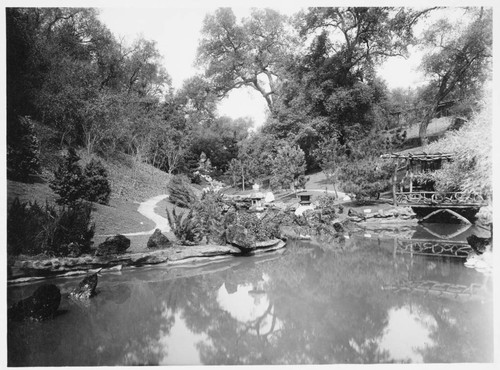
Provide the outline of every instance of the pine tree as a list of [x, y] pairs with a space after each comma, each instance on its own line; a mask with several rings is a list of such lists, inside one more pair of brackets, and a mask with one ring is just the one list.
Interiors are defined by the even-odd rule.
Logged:
[[85, 166], [83, 172], [84, 180], [84, 193], [83, 195], [86, 200], [103, 204], [108, 204], [111, 191], [111, 187], [108, 179], [108, 175], [106, 170], [100, 161], [93, 159]]
[[13, 125], [9, 125], [9, 129], [7, 143], [7, 159], [8, 177], [16, 180], [25, 181], [30, 181], [33, 175], [40, 174], [39, 145], [38, 140], [35, 134], [33, 122], [27, 117], [16, 117], [17, 122]]
[[77, 164], [80, 159], [74, 148], [70, 147], [63, 160], [59, 165], [57, 169], [54, 173], [54, 177], [50, 184], [51, 189], [61, 197], [57, 201], [58, 204], [68, 204], [73, 203], [79, 199], [84, 198], [85, 187], [84, 184], [84, 178], [81, 167]]

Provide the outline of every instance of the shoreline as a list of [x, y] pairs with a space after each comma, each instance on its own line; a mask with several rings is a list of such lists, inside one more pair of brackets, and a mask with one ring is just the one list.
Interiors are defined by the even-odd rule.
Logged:
[[[169, 248], [142, 252], [128, 253], [110, 256], [95, 256], [67, 257], [40, 259], [20, 259], [15, 261], [11, 268], [11, 275], [7, 280], [7, 285], [22, 284], [49, 278], [88, 274], [90, 272], [101, 272], [120, 271], [125, 268], [147, 266], [163, 264], [178, 266], [184, 263], [208, 260], [215, 261], [225, 257], [248, 256], [236, 247], [228, 245], [200, 245], [196, 246], [176, 246]], [[251, 256], [274, 251], [284, 248], [287, 244], [282, 240], [277, 240], [275, 244], [269, 247], [253, 249]]]

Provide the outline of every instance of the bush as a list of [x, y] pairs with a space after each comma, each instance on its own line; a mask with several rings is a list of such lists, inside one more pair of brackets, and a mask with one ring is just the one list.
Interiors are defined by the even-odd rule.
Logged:
[[197, 217], [203, 230], [204, 235], [207, 239], [207, 242], [213, 241], [218, 244], [222, 244], [225, 242], [224, 237], [223, 213], [228, 208], [223, 201], [222, 193], [210, 190], [203, 193], [201, 200], [194, 206], [194, 210], [196, 211]]
[[32, 175], [40, 174], [39, 146], [32, 121], [26, 117], [18, 117], [16, 122], [9, 125], [7, 141], [7, 162], [8, 176], [14, 180], [27, 181], [31, 180]]
[[378, 158], [367, 158], [369, 159], [360, 160], [346, 163], [342, 166], [339, 178], [342, 183], [343, 190], [347, 193], [354, 193], [357, 201], [363, 201], [367, 198], [378, 198], [379, 194], [390, 187], [391, 168], [389, 163]]
[[326, 193], [317, 198], [318, 204], [318, 208], [319, 208], [321, 212], [321, 216], [327, 216], [327, 218], [334, 219], [335, 217], [335, 196], [329, 194], [325, 192]]
[[481, 110], [458, 131], [448, 132], [443, 139], [429, 145], [427, 152], [432, 153], [446, 152], [455, 154], [452, 161], [443, 163], [442, 168], [429, 175], [435, 183], [435, 190], [444, 192], [457, 191], [483, 195], [490, 200], [492, 196], [494, 183], [492, 179], [493, 148], [491, 127], [493, 120], [492, 105], [488, 97], [483, 103]]
[[108, 179], [108, 175], [106, 170], [100, 161], [93, 159], [85, 166], [83, 171], [84, 183], [83, 196], [85, 200], [102, 204], [108, 204], [111, 191], [111, 187]]
[[186, 208], [190, 208], [194, 206], [198, 201], [198, 199], [189, 185], [189, 180], [185, 176], [177, 175], [172, 177], [167, 187], [170, 194], [169, 197], [170, 202], [180, 207]]
[[91, 240], [94, 234], [94, 226], [91, 222], [91, 205], [87, 203], [75, 203], [68, 207], [63, 206], [57, 209], [47, 203], [43, 208], [36, 202], [21, 203], [17, 197], [9, 207], [7, 218], [7, 245], [8, 253], [12, 255], [24, 254], [29, 255], [45, 254], [53, 256], [66, 256], [76, 248], [82, 253], [90, 252]]
[[276, 238], [280, 235], [279, 229], [280, 223], [280, 219], [277, 213], [273, 212], [268, 212], [260, 219], [253, 213], [243, 211], [239, 211], [236, 215], [236, 222], [244, 227], [253, 235], [254, 235], [257, 241], [263, 241]]
[[56, 202], [59, 204], [71, 204], [83, 199], [89, 201], [104, 204], [108, 204], [111, 191], [110, 183], [107, 177], [107, 172], [101, 162], [93, 159], [87, 164], [83, 170], [78, 163], [80, 159], [74, 148], [69, 148], [68, 152], [63, 159], [54, 173], [54, 177], [49, 186], [61, 197]]
[[64, 156], [62, 161], [54, 173], [54, 178], [49, 184], [52, 190], [61, 197], [56, 202], [59, 204], [69, 204], [83, 198], [84, 194], [84, 179], [81, 167], [78, 165], [79, 157], [74, 148], [69, 148], [68, 153]]
[[167, 217], [170, 225], [174, 234], [182, 245], [194, 245], [200, 243], [203, 237], [203, 229], [193, 210], [184, 213], [177, 214], [174, 209], [171, 214], [167, 208]]

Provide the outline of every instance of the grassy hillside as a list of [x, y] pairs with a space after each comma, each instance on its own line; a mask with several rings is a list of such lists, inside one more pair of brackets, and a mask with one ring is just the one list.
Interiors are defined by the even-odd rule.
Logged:
[[[120, 153], [111, 158], [105, 159], [100, 158], [108, 172], [112, 190], [109, 206], [94, 204], [93, 216], [96, 226], [95, 236], [144, 231], [151, 230], [155, 225], [136, 211], [139, 203], [151, 197], [167, 193], [166, 187], [170, 179], [169, 175], [147, 164], [137, 162], [130, 156]], [[53, 139], [55, 133], [42, 125], [37, 125], [37, 132], [40, 143], [40, 155], [42, 166], [42, 176], [33, 184], [24, 183], [7, 180], [7, 200], [8, 206], [17, 196], [23, 201], [36, 201], [40, 203], [54, 203], [58, 196], [49, 188], [49, 182], [53, 175], [54, 170], [62, 153], [59, 149], [60, 144]], [[78, 151], [81, 158], [80, 164], [83, 165], [91, 159], [84, 151]]]

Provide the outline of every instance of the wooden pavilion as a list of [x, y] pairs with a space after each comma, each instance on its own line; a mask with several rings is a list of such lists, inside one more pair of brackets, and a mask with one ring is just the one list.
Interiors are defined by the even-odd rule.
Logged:
[[424, 184], [416, 180], [419, 174], [440, 169], [443, 163], [449, 161], [453, 161], [453, 154], [449, 153], [418, 153], [405, 152], [399, 153], [384, 154], [380, 157], [384, 159], [392, 159], [394, 162], [394, 173], [392, 179], [392, 193], [394, 205], [403, 205], [410, 206], [423, 221], [429, 220], [445, 213], [453, 216], [461, 222], [470, 223], [470, 219], [474, 217], [480, 207], [488, 204], [482, 195], [462, 192], [439, 192], [435, 191], [432, 181]]

